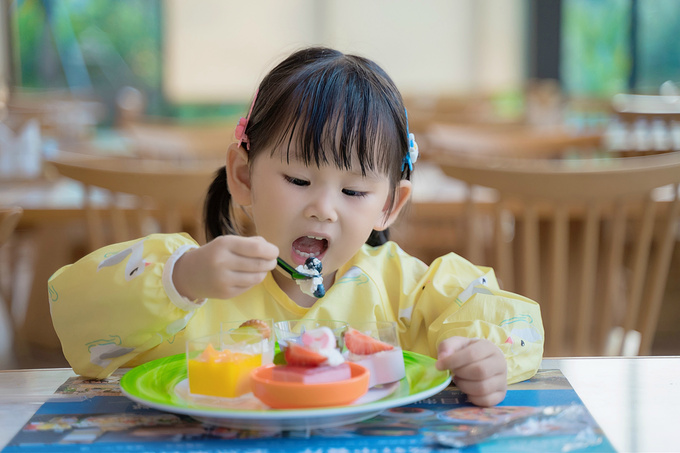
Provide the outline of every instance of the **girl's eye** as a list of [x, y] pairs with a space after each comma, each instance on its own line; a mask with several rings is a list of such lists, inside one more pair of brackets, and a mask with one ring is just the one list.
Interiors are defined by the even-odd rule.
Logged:
[[284, 175], [285, 180], [290, 183], [297, 186], [307, 186], [309, 185], [309, 181], [289, 176]]
[[342, 192], [346, 195], [352, 197], [365, 197], [367, 194], [367, 192], [358, 191], [349, 189], [343, 189]]

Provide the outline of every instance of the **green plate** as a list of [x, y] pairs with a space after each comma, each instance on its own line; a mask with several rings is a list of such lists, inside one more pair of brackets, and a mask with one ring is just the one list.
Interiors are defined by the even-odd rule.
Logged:
[[397, 383], [369, 390], [364, 396], [350, 405], [337, 407], [305, 409], [269, 409], [251, 394], [234, 400], [191, 396], [188, 392], [186, 359], [184, 353], [155, 360], [132, 369], [123, 376], [120, 383], [123, 393], [131, 399], [144, 405], [164, 411], [189, 415], [208, 423], [240, 429], [312, 429], [347, 424], [373, 417], [386, 409], [410, 404], [438, 393], [448, 385], [451, 379], [448, 371], [437, 371], [434, 358], [411, 352], [403, 351], [407, 376]]

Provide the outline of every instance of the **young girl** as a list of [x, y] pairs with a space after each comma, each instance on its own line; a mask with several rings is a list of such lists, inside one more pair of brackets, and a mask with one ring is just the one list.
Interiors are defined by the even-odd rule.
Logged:
[[[490, 406], [503, 401], [507, 384], [532, 377], [540, 363], [543, 347], [543, 330], [538, 304], [523, 297], [500, 290], [491, 269], [479, 267], [452, 253], [441, 257], [428, 266], [386, 240], [388, 230], [411, 195], [410, 175], [418, 153], [414, 138], [410, 135], [403, 100], [389, 76], [372, 61], [325, 48], [309, 48], [294, 53], [273, 69], [260, 84], [248, 117], [240, 121], [235, 133], [239, 142], [228, 147], [226, 163], [211, 186], [205, 205], [208, 243], [200, 247], [186, 234], [153, 235], [134, 241], [105, 247], [60, 270], [49, 280], [52, 318], [66, 357], [77, 374], [104, 379], [117, 368], [133, 366], [160, 357], [183, 352], [186, 339], [219, 331], [221, 321], [268, 317], [277, 320], [306, 318], [397, 322], [402, 348], [438, 358], [437, 368], [452, 370], [456, 384], [475, 405]], [[277, 256], [297, 267], [312, 256], [322, 261], [325, 296], [318, 299], [302, 292], [294, 280], [277, 266]]]

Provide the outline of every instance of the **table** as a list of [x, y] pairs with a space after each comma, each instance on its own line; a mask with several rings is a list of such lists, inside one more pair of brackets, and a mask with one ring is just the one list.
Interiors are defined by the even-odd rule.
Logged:
[[541, 127], [529, 125], [454, 124], [434, 123], [427, 130], [423, 137], [426, 145], [423, 150], [429, 153], [445, 153], [449, 152], [474, 154], [478, 156], [551, 159], [557, 157], [562, 157], [572, 150], [579, 150], [587, 156], [603, 148], [603, 135], [601, 130], [587, 131], [572, 131], [563, 127]]
[[542, 368], [559, 368], [570, 382], [605, 433], [614, 447], [621, 452], [647, 452], [678, 451], [677, 420], [677, 409], [680, 405], [680, 357], [622, 357], [543, 359]]
[[[622, 452], [647, 452], [678, 451], [676, 410], [680, 405], [680, 357], [600, 357], [596, 358], [560, 358], [543, 360], [541, 369], [560, 369], [567, 378], [616, 449]], [[56, 390], [59, 385], [75, 374], [69, 369], [59, 368], [0, 372], [0, 447], [6, 445], [14, 435], [30, 418], [44, 400]]]

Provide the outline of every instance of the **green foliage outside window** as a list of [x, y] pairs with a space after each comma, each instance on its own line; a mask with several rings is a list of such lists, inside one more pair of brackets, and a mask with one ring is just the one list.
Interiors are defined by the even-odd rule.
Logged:
[[628, 27], [630, 20], [630, 0], [565, 0], [563, 4], [561, 70], [562, 84], [566, 92], [574, 95], [607, 97], [626, 90], [631, 61], [628, 46]]
[[[680, 40], [677, 35], [680, 28], [680, 0], [637, 0], [637, 11], [633, 7], [633, 0], [563, 0], [561, 72], [562, 85], [569, 94], [576, 95], [608, 97], [619, 92], [634, 92], [642, 94], [658, 94], [661, 83], [668, 80], [680, 83]], [[635, 27], [635, 44], [631, 44], [632, 27]], [[632, 56], [631, 45], [635, 45], [635, 61]], [[634, 86], [630, 86], [632, 71]]]

